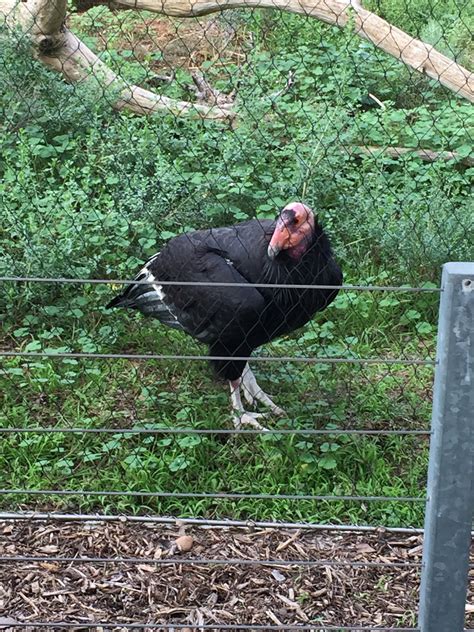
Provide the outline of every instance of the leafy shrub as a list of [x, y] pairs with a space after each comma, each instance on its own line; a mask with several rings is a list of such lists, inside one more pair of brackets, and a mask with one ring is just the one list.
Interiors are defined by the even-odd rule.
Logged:
[[[0, 274], [64, 275], [85, 277], [130, 276], [142, 260], [156, 251], [162, 241], [182, 230], [237, 221], [256, 216], [271, 217], [290, 199], [304, 197], [319, 211], [343, 259], [347, 278], [356, 279], [380, 267], [388, 271], [392, 279], [413, 283], [422, 278], [437, 279], [439, 264], [450, 258], [472, 258], [472, 203], [469, 198], [469, 170], [457, 162], [426, 164], [411, 156], [395, 161], [382, 154], [361, 159], [349, 150], [354, 145], [400, 145], [458, 151], [461, 158], [469, 152], [474, 134], [472, 110], [464, 103], [434, 91], [425, 80], [426, 104], [400, 109], [395, 92], [409, 79], [406, 69], [355, 36], [297, 16], [255, 12], [250, 22], [258, 39], [265, 29], [272, 35], [251, 50], [239, 78], [239, 123], [232, 131], [225, 124], [164, 116], [146, 119], [115, 112], [93, 84], [68, 85], [31, 58], [25, 44], [8, 38], [0, 53], [0, 81], [5, 88], [0, 97], [0, 109], [3, 113], [0, 163], [2, 219]], [[211, 64], [205, 69], [212, 81], [229, 90], [237, 80], [232, 67], [226, 76]], [[374, 109], [374, 102], [367, 101], [371, 80], [380, 81], [380, 95], [387, 86], [385, 109]], [[173, 96], [186, 96], [178, 85], [168, 89]], [[291, 72], [294, 86], [280, 92]], [[136, 63], [132, 58], [124, 66], [124, 73]]]

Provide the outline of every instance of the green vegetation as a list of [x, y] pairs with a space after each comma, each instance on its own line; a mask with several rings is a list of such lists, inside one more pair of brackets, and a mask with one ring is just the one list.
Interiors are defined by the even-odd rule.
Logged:
[[[316, 208], [333, 241], [348, 283], [437, 287], [443, 261], [474, 258], [474, 211], [470, 187], [474, 170], [462, 162], [472, 151], [474, 120], [472, 106], [359, 39], [348, 29], [342, 32], [305, 18], [272, 12], [231, 11], [211, 20], [181, 22], [130, 12], [110, 13], [104, 6], [71, 18], [73, 28], [127, 79], [149, 87], [172, 66], [176, 78], [158, 88], [169, 97], [192, 100], [189, 41], [197, 41], [195, 59], [211, 85], [229, 94], [235, 88], [239, 122], [231, 129], [228, 124], [164, 116], [145, 119], [113, 111], [94, 85], [70, 86], [31, 59], [24, 42], [4, 44], [0, 53], [0, 209], [0, 275], [51, 276], [90, 278], [130, 278], [143, 260], [179, 231], [274, 215], [288, 200], [303, 198]], [[169, 427], [223, 429], [231, 427], [226, 388], [216, 385], [202, 362], [6, 358], [1, 364], [1, 427], [113, 428], [113, 434], [13, 433], [2, 436], [0, 487], [141, 492], [208, 492], [423, 496], [428, 445], [425, 437], [339, 435], [344, 428], [415, 429], [428, 428], [432, 369], [424, 366], [255, 362], [260, 381], [288, 412], [288, 418], [266, 424], [279, 429], [327, 429], [334, 435], [233, 436], [159, 433]], [[198, 354], [205, 350], [190, 339], [130, 313], [105, 311], [104, 306], [117, 289], [108, 285], [5, 283], [0, 284], [0, 318], [3, 324], [2, 347], [10, 350]], [[345, 292], [305, 330], [263, 349], [263, 355], [433, 359], [438, 293]], [[262, 519], [306, 520], [399, 525], [421, 524], [423, 503], [276, 501], [149, 498], [144, 496], [30, 497], [17, 493], [4, 499], [4, 507], [27, 506]], [[465, 29], [473, 26], [471, 3], [442, 1], [426, 16], [421, 3], [409, 2], [410, 11], [399, 11], [400, 2], [373, 2], [374, 10], [413, 34], [442, 32], [443, 44], [468, 66], [471, 53], [463, 29], [447, 27], [447, 16], [456, 10]], [[380, 152], [368, 157], [353, 152], [353, 146], [408, 147], [457, 152], [456, 160], [425, 163], [411, 154], [395, 160]], [[133, 435], [122, 430], [141, 427], [155, 433]]]

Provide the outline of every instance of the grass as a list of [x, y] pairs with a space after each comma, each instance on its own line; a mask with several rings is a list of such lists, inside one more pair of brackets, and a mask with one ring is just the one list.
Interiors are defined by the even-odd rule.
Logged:
[[[10, 466], [0, 473], [0, 487], [15, 489], [57, 489], [97, 491], [247, 493], [280, 494], [422, 496], [426, 471], [427, 442], [425, 437], [361, 437], [336, 433], [344, 428], [399, 429], [423, 429], [429, 426], [431, 367], [375, 364], [369, 366], [254, 362], [254, 368], [263, 385], [289, 413], [286, 419], [267, 421], [272, 428], [302, 430], [315, 428], [334, 430], [334, 434], [318, 436], [304, 434], [252, 436], [173, 434], [165, 431], [170, 428], [229, 429], [231, 425], [227, 387], [215, 383], [210, 371], [201, 362], [50, 359], [25, 360], [20, 358], [9, 360], [3, 368], [6, 414], [0, 418], [1, 427], [20, 428], [50, 427], [95, 429], [113, 428], [114, 434], [16, 433], [6, 435], [0, 446], [1, 458]], [[177, 499], [126, 495], [110, 497], [100, 495], [92, 497], [33, 497], [33, 506], [140, 513], [152, 511], [163, 514], [269, 520], [306, 520], [395, 525], [420, 525], [423, 513], [423, 502], [396, 503], [332, 501]], [[366, 294], [354, 297], [365, 306], [372, 322], [370, 332], [360, 324], [361, 337], [352, 336], [343, 346], [337, 331], [337, 313], [348, 316], [347, 295], [342, 294], [333, 308], [297, 336], [277, 341], [261, 353], [285, 356], [318, 356], [373, 357], [394, 352], [394, 339], [404, 346], [405, 357], [414, 357], [418, 349], [406, 341], [410, 323], [388, 341], [388, 331], [377, 329], [373, 303], [384, 299], [374, 293], [372, 299]], [[88, 334], [73, 326], [70, 347], [78, 350], [201, 354], [204, 349], [183, 335], [167, 330], [138, 316], [98, 311], [76, 321], [75, 326], [89, 325]], [[23, 349], [58, 349], [45, 330], [36, 338], [26, 327], [17, 329], [15, 344]], [[20, 493], [5, 497], [4, 506], [32, 504], [32, 498]], [[126, 427], [156, 432], [135, 434], [120, 432]], [[431, 336], [425, 338], [427, 358], [433, 352]], [[63, 330], [55, 333], [59, 341], [65, 337]], [[56, 331], [53, 318], [49, 333]], [[126, 332], [126, 349], [121, 337]]]
[[[225, 92], [238, 91], [239, 123], [233, 129], [214, 123], [168, 117], [140, 118], [112, 111], [92, 85], [70, 86], [32, 60], [28, 51], [11, 41], [0, 50], [0, 111], [0, 200], [4, 228], [0, 234], [0, 274], [130, 279], [142, 261], [178, 232], [202, 226], [230, 224], [251, 217], [269, 217], [288, 200], [303, 197], [317, 210], [332, 239], [347, 282], [359, 285], [421, 285], [435, 291], [441, 263], [450, 259], [472, 259], [474, 222], [469, 169], [459, 160], [426, 164], [415, 158], [359, 157], [347, 155], [347, 145], [407, 146], [456, 151], [461, 160], [471, 152], [474, 124], [471, 106], [362, 41], [348, 29], [342, 32], [312, 20], [275, 12], [227, 12], [217, 18], [182, 22], [98, 7], [71, 18], [73, 28], [126, 78], [148, 88], [171, 65], [177, 75], [158, 89], [172, 98], [193, 99], [191, 71], [197, 64], [212, 84]], [[31, 496], [20, 492], [2, 496], [2, 508], [38, 508], [275, 520], [422, 526], [423, 502], [329, 501], [148, 497], [143, 493], [196, 492], [423, 497], [429, 447], [425, 436], [359, 436], [339, 434], [344, 429], [412, 430], [429, 428], [433, 367], [396, 364], [253, 363], [258, 380], [288, 412], [288, 418], [268, 420], [267, 426], [300, 432], [259, 436], [172, 434], [170, 428], [231, 429], [227, 387], [216, 383], [203, 362], [8, 358], [2, 360], [0, 428], [29, 430], [2, 434], [0, 488], [78, 491], [78, 496]], [[206, 351], [189, 338], [131, 314], [103, 309], [117, 288], [105, 285], [2, 284], [0, 290], [1, 348], [30, 352], [201, 354]], [[265, 355], [345, 358], [434, 359], [438, 293], [343, 291], [332, 306], [301, 331], [260, 351]], [[412, 32], [417, 13], [400, 12], [398, 4], [389, 0], [371, 5]], [[471, 53], [463, 32], [446, 31], [443, 43], [467, 60]], [[36, 428], [111, 429], [110, 433], [30, 432]], [[432, 13], [431, 36], [444, 26], [444, 16]], [[294, 86], [273, 100], [267, 95], [279, 93], [293, 75]], [[320, 437], [303, 432], [314, 428], [334, 431]], [[235, 34], [217, 57], [220, 39]], [[382, 110], [367, 95], [371, 92], [385, 103]], [[463, 4], [463, 24], [472, 19]], [[138, 494], [102, 495], [105, 490]], [[97, 496], [79, 495], [84, 490], [99, 492]], [[126, 434], [128, 427], [149, 432]], [[190, 55], [191, 38], [199, 39]]]

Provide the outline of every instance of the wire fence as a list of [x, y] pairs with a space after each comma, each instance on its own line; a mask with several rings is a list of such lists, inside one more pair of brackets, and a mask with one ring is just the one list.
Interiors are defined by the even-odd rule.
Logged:
[[473, 15], [469, 3], [456, 0], [342, 2], [338, 0], [213, 2], [40, 2], [0, 0], [0, 209], [0, 381], [0, 625], [1, 629], [166, 630], [365, 630], [451, 632], [474, 629], [472, 575], [469, 541], [472, 524], [472, 393], [472, 266], [439, 270], [446, 261], [474, 261], [474, 213], [472, 195], [474, 118]]

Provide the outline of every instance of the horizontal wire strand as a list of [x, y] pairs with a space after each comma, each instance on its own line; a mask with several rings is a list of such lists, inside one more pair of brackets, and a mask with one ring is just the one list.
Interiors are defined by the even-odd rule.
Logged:
[[317, 436], [336, 435], [377, 436], [431, 436], [432, 432], [428, 430], [404, 430], [338, 429], [267, 429], [263, 430], [255, 429], [206, 429], [187, 427], [189, 428], [155, 428], [151, 429], [143, 428], [92, 428], [70, 427], [34, 427], [28, 428], [12, 427], [10, 428], [0, 428], [0, 434], [11, 434], [15, 433], [24, 434], [47, 434], [51, 433], [72, 434], [147, 434], [152, 435], [173, 434], [222, 435], [300, 435]]
[[251, 499], [266, 500], [286, 500], [329, 501], [333, 502], [342, 501], [348, 501], [367, 502], [371, 501], [384, 502], [425, 502], [427, 497], [406, 497], [345, 495], [275, 494], [211, 492], [152, 492], [130, 491], [116, 491], [109, 490], [105, 491], [87, 490], [47, 490], [25, 489], [0, 489], [0, 495], [44, 495], [67, 496], [118, 496], [164, 498], [216, 499], [239, 500]]
[[[402, 292], [443, 292], [442, 288], [438, 287], [434, 288], [418, 287], [365, 285], [334, 285], [280, 284], [258, 283], [248, 283], [181, 281], [161, 281], [157, 278], [153, 283], [158, 285], [173, 286], [218, 287], [240, 287], [302, 289], [337, 289], [351, 291], [379, 291]], [[59, 277], [32, 277], [10, 276], [0, 276], [0, 282], [27, 282], [44, 283], [85, 284], [138, 285], [153, 285], [148, 281], [127, 280], [119, 279], [91, 279]]]
[[[34, 627], [43, 628], [47, 627], [68, 629], [81, 628], [98, 628], [107, 629], [118, 628], [136, 630], [152, 629], [173, 630], [195, 629], [202, 630], [262, 630], [282, 631], [286, 630], [310, 632], [375, 632], [421, 632], [419, 627], [414, 628], [400, 627], [361, 626], [327, 625], [320, 623], [314, 623], [310, 625], [300, 624], [279, 625], [271, 624], [208, 624], [172, 623], [133, 623], [88, 621], [80, 623], [66, 622], [42, 622], [31, 621], [27, 622], [9, 622], [7, 627]], [[464, 632], [474, 632], [474, 629], [465, 629]]]
[[94, 522], [149, 523], [175, 526], [179, 523], [206, 529], [223, 528], [241, 528], [253, 530], [257, 528], [268, 529], [285, 529], [331, 531], [342, 532], [378, 533], [382, 532], [402, 534], [416, 534], [421, 536], [425, 529], [412, 527], [379, 527], [360, 525], [323, 524], [303, 522], [287, 522], [240, 520], [225, 519], [221, 520], [201, 518], [181, 518], [165, 516], [153, 516], [102, 514], [83, 514], [27, 511], [21, 512], [0, 512], [0, 521], [21, 521]]
[[122, 557], [90, 557], [60, 556], [28, 556], [16, 555], [14, 556], [0, 556], [0, 563], [46, 563], [89, 564], [124, 564], [135, 565], [148, 564], [158, 566], [182, 565], [221, 566], [270, 566], [289, 567], [294, 566], [310, 568], [315, 567], [328, 567], [339, 568], [343, 567], [358, 568], [421, 568], [422, 562], [381, 562], [318, 560], [257, 559], [221, 558], [190, 558], [174, 557], [157, 559], [142, 557], [138, 558], [132, 557], [128, 558]]
[[[227, 356], [161, 354], [107, 354], [74, 352], [56, 353], [0, 351], [0, 355], [6, 357], [61, 357], [109, 359], [115, 358], [128, 359], [184, 360], [188, 361], [199, 360], [228, 360]], [[228, 283], [155, 281], [162, 285], [176, 285], [204, 287], [208, 286], [227, 287], [233, 286], [240, 287], [249, 287], [299, 289], [331, 289], [385, 291], [441, 291], [441, 288], [409, 288], [401, 286], [361, 286], [343, 285], [339, 286], [323, 285], [304, 285]], [[289, 361], [329, 364], [343, 363], [358, 364], [372, 364], [377, 363], [415, 365], [435, 365], [435, 360], [415, 360], [372, 358], [368, 359], [352, 358], [310, 358], [257, 356], [252, 360], [263, 361]], [[139, 281], [115, 279], [79, 279], [65, 278], [23, 277], [5, 276], [0, 277], [0, 281], [56, 283], [130, 284], [134, 283], [146, 285], [151, 285], [146, 281]], [[243, 357], [233, 357], [232, 360], [248, 360]]]
[[[60, 352], [56, 353], [42, 352], [25, 352], [0, 350], [0, 356], [6, 357], [57, 358], [98, 359], [157, 360], [175, 360], [198, 361], [223, 360], [246, 361], [250, 359], [246, 356], [224, 356], [169, 354], [125, 354], [74, 352]], [[379, 364], [413, 366], [435, 366], [438, 361], [415, 359], [411, 360], [386, 358], [330, 358], [287, 356], [252, 356], [252, 362], [301, 362], [317, 364]]]

